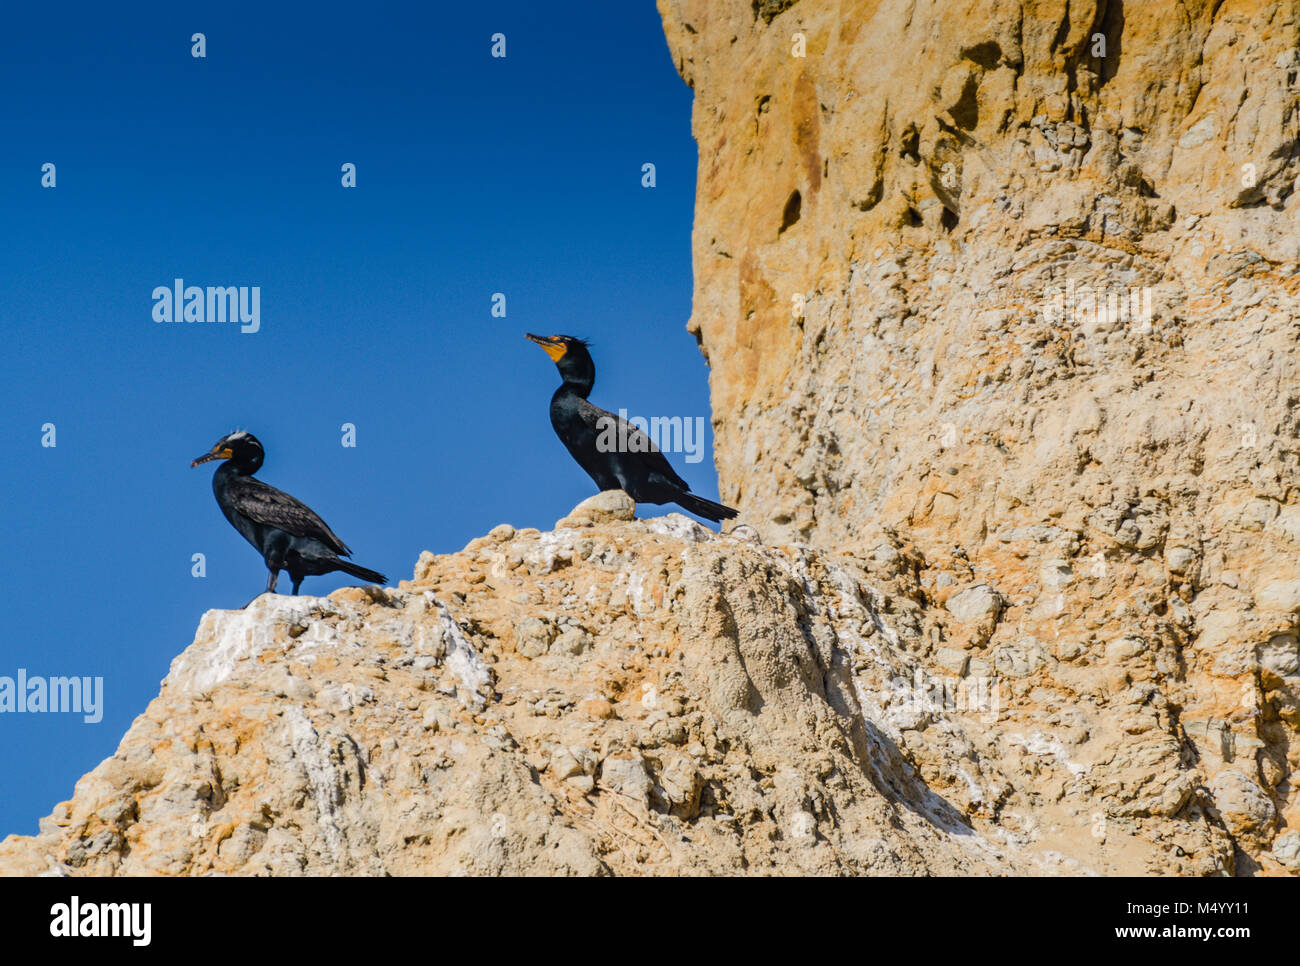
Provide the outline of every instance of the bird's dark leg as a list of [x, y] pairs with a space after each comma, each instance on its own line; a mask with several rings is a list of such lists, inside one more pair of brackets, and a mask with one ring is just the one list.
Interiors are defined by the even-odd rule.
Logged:
[[245, 609], [265, 593], [274, 593], [278, 578], [278, 568], [272, 567], [268, 564], [269, 572], [267, 585], [265, 590], [252, 598], [240, 609]]
[[240, 609], [245, 609], [265, 593], [274, 593], [278, 579], [279, 568], [268, 563], [269, 572], [267, 584], [265, 591], [255, 596]]
[[304, 577], [302, 576], [298, 576], [293, 581], [292, 590], [292, 594], [296, 596], [299, 592], [299, 588]]

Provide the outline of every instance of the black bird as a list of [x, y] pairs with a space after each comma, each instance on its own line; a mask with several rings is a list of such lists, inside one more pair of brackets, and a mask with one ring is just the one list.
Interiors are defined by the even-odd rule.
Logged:
[[526, 337], [541, 347], [556, 364], [563, 381], [552, 397], [550, 408], [551, 423], [563, 444], [601, 490], [622, 489], [637, 502], [660, 504], [673, 502], [698, 515], [715, 522], [738, 516], [737, 510], [692, 494], [689, 485], [674, 471], [661, 451], [637, 427], [587, 401], [595, 380], [595, 366], [585, 341], [571, 336], [559, 335], [548, 337], [527, 333]]
[[314, 511], [293, 497], [254, 478], [264, 459], [264, 449], [256, 437], [246, 431], [237, 431], [220, 439], [208, 453], [193, 460], [190, 468], [214, 460], [225, 460], [213, 475], [213, 488], [217, 502], [228, 521], [261, 553], [270, 572], [265, 591], [274, 593], [280, 569], [288, 570], [293, 583], [293, 594], [297, 594], [305, 575], [320, 575], [339, 570], [370, 583], [386, 584], [386, 576], [339, 557], [352, 553]]

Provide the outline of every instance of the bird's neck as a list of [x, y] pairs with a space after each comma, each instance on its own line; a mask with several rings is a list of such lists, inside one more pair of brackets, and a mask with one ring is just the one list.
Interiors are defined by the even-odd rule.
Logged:
[[243, 462], [237, 462], [233, 460], [227, 460], [220, 465], [215, 475], [223, 479], [226, 479], [237, 476], [251, 476], [260, 467], [260, 463], [254, 465]]
[[566, 375], [562, 384], [557, 391], [556, 395], [572, 395], [585, 399], [589, 396], [594, 386], [594, 374], [588, 375], [582, 374], [580, 375]]

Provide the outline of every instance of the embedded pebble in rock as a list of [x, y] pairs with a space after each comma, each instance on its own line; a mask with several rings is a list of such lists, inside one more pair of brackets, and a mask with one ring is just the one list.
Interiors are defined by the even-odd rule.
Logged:
[[625, 759], [610, 757], [602, 763], [600, 784], [611, 791], [624, 796], [638, 803], [644, 808], [648, 807], [652, 785], [650, 776], [640, 758]]
[[628, 494], [621, 490], [606, 490], [581, 502], [564, 518], [556, 523], [556, 529], [568, 527], [579, 527], [603, 522], [632, 520], [635, 516], [636, 504]]
[[979, 622], [994, 619], [1001, 609], [1002, 601], [998, 594], [986, 585], [980, 585], [961, 592], [949, 598], [945, 607], [957, 620], [965, 622]]
[[1263, 585], [1255, 595], [1256, 604], [1261, 610], [1288, 613], [1300, 612], [1300, 580], [1273, 580]]
[[1300, 874], [1300, 832], [1292, 829], [1278, 836], [1273, 845], [1273, 856], [1285, 867], [1293, 873]]
[[1255, 840], [1272, 838], [1270, 833], [1274, 815], [1274, 807], [1270, 798], [1258, 784], [1235, 767], [1218, 772], [1210, 784], [1210, 789], [1216, 807], [1222, 815], [1230, 831], [1238, 838]]

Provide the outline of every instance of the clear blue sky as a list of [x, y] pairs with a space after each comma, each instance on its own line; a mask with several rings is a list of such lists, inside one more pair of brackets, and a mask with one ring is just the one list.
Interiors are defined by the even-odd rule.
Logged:
[[[546, 415], [557, 372], [524, 331], [588, 336], [599, 370], [593, 402], [639, 414], [708, 418], [707, 368], [685, 326], [691, 303], [690, 243], [696, 160], [689, 124], [691, 93], [675, 72], [653, 3], [596, 1], [549, 8], [526, 2], [462, 4], [448, 17], [431, 4], [320, 4], [290, 14], [269, 3], [8, 5], [0, 16], [0, 324], [3, 328], [0, 503], [6, 603], [0, 674], [103, 676], [106, 706], [99, 725], [74, 715], [0, 714], [0, 833], [29, 833], [85, 772], [111, 754], [209, 608], [239, 607], [266, 584], [262, 560], [222, 518], [210, 490], [213, 464], [190, 470], [188, 461], [236, 426], [257, 433], [269, 452], [260, 478], [308, 502], [353, 549], [356, 562], [407, 579], [420, 551], [452, 552], [500, 522], [547, 528], [595, 488], [556, 440]], [[261, 330], [153, 322], [151, 291], [179, 276], [191, 284], [261, 286]], [[717, 498], [711, 451], [701, 463], [669, 458], [697, 492]], [[303, 591], [321, 595], [353, 581], [340, 574], [308, 578]], [[492, 292], [507, 294], [507, 318], [490, 316]], [[342, 163], [357, 164], [357, 188], [340, 186]], [[191, 58], [191, 34], [206, 34], [206, 59]], [[57, 188], [40, 187], [43, 163], [57, 165]], [[357, 448], [340, 446], [342, 423], [356, 424]], [[506, 59], [489, 56], [494, 32], [506, 34]], [[642, 188], [642, 163], [657, 165], [657, 187]], [[192, 554], [206, 554], [207, 578], [191, 577]], [[55, 424], [57, 447], [41, 447], [42, 424]]]

